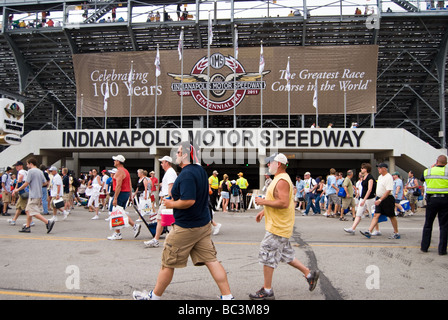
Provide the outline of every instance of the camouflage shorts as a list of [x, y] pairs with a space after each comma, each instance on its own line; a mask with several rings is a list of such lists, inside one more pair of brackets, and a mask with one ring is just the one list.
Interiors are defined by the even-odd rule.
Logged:
[[265, 236], [260, 245], [259, 260], [260, 263], [269, 267], [274, 268], [278, 266], [279, 262], [283, 262], [288, 263], [292, 261], [295, 257], [295, 253], [292, 247], [288, 238], [281, 237], [276, 235], [269, 232], [266, 232]]

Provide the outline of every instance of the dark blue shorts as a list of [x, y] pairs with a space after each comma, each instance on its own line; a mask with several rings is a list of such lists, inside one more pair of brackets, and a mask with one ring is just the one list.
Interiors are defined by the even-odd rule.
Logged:
[[[130, 192], [120, 192], [120, 193], [117, 198], [117, 205], [122, 207], [125, 208], [126, 208], [126, 205], [130, 196]], [[111, 200], [110, 204], [109, 211], [112, 211], [113, 209], [113, 203]]]

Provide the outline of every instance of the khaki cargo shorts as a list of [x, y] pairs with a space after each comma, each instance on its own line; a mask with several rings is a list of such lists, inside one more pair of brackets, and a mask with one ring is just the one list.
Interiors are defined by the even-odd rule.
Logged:
[[23, 198], [20, 196], [19, 196], [16, 202], [16, 210], [25, 210], [26, 207], [28, 202], [28, 198]]
[[10, 192], [2, 192], [2, 199], [3, 203], [11, 203], [11, 201], [12, 197]]
[[192, 228], [183, 228], [174, 224], [165, 241], [162, 256], [162, 266], [170, 268], [181, 268], [186, 267], [189, 255], [190, 256], [194, 265], [197, 266], [201, 266], [208, 262], [212, 262], [217, 261], [216, 253], [216, 249], [211, 238], [212, 230], [211, 222], [202, 227]]
[[36, 214], [40, 214], [43, 212], [42, 199], [40, 198], [36, 198], [38, 199], [28, 199], [28, 200], [25, 211], [31, 216], [38, 215]]

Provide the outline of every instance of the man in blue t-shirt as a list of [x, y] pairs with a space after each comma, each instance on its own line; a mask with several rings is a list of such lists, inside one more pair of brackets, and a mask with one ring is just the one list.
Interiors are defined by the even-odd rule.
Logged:
[[206, 172], [199, 164], [195, 148], [189, 143], [182, 143], [178, 148], [176, 162], [182, 169], [171, 189], [172, 199], [165, 199], [164, 204], [167, 209], [172, 208], [175, 221], [169, 234], [165, 241], [162, 257], [162, 267], [159, 273], [154, 291], [133, 291], [133, 297], [137, 300], [159, 300], [170, 283], [174, 274], [174, 269], [186, 267], [189, 255], [195, 266], [206, 265], [218, 286], [223, 300], [233, 299], [228, 282], [226, 272], [221, 263], [217, 260], [215, 247], [211, 238], [212, 232], [211, 215], [208, 204], [209, 186]]
[[[179, 208], [173, 207], [173, 211], [175, 222], [175, 224], [183, 228], [193, 228], [202, 227], [210, 223], [211, 219], [210, 209], [208, 205], [209, 195], [209, 188], [207, 175], [205, 170], [200, 165], [190, 164], [183, 167], [181, 172], [173, 185], [171, 192], [173, 200], [176, 201], [180, 200], [186, 203]], [[187, 205], [192, 205], [188, 207]]]

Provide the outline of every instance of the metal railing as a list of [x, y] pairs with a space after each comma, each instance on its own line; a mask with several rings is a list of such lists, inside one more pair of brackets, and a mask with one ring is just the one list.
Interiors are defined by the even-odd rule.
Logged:
[[[71, 0], [66, 0], [62, 9], [51, 11], [49, 16], [43, 17], [41, 12], [22, 12], [16, 2], [25, 4], [41, 3], [61, 3], [61, 1], [10, 0], [0, 0], [0, 5], [8, 9], [9, 15], [7, 19], [3, 19], [4, 10], [1, 14], [2, 21], [7, 23], [7, 30], [46, 27], [79, 27], [88, 23], [115, 23], [119, 22], [133, 24], [154, 22], [159, 23], [182, 21], [194, 21], [207, 20], [210, 11], [214, 19], [235, 21], [239, 19], [266, 18], [291, 18], [321, 16], [338, 16], [342, 19], [346, 17], [388, 13], [408, 13], [405, 4], [415, 8], [421, 13], [438, 11], [448, 13], [446, 6], [448, 1], [400, 0], [355, 0], [351, 1], [337, 0], [314, 1], [305, 0], [292, 2], [287, 0], [253, 1], [225, 1], [221, 0], [203, 1], [198, 1], [194, 4], [182, 5], [179, 9], [176, 4], [160, 5], [151, 5], [134, 0], [91, 0], [85, 5], [72, 4]], [[291, 7], [291, 3], [298, 4]], [[13, 2], [14, 6], [8, 7]]]

